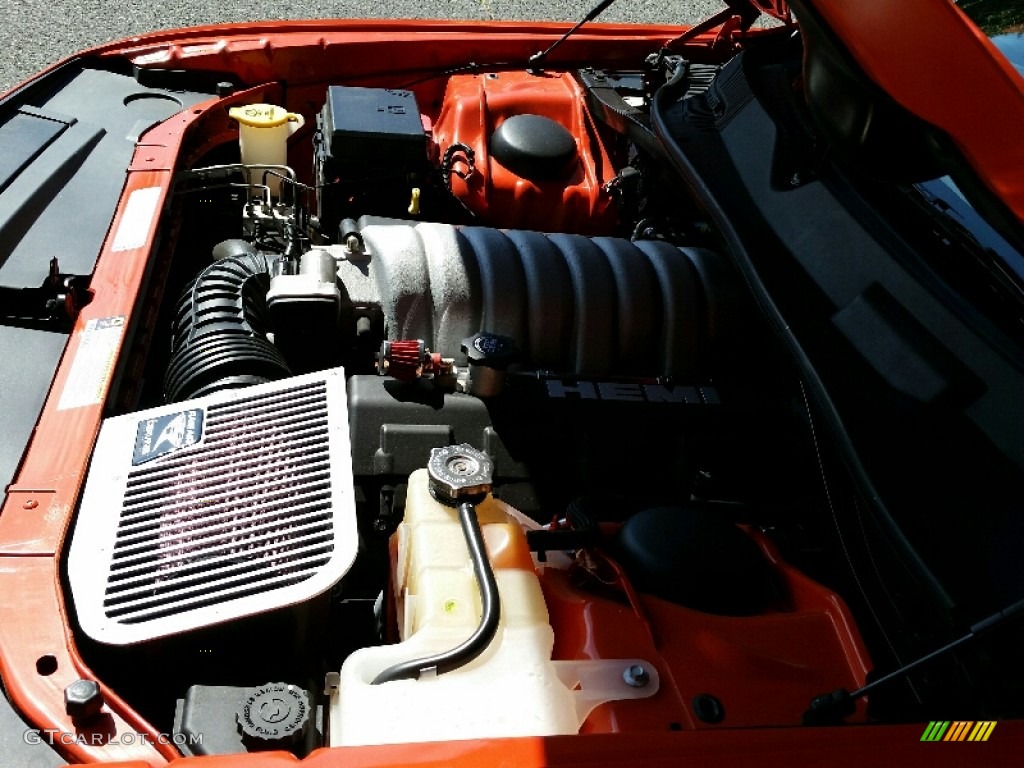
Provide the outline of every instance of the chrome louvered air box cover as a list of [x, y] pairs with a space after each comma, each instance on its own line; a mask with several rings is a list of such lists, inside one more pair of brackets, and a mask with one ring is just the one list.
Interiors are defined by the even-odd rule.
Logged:
[[335, 585], [351, 566], [358, 546], [344, 376], [341, 368], [226, 392], [105, 420], [99, 435], [70, 548], [68, 574], [80, 624], [89, 637], [108, 644], [137, 643], [307, 601]]

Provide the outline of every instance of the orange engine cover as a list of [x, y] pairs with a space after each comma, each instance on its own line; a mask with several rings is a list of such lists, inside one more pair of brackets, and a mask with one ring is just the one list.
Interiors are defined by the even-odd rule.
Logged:
[[[453, 193], [486, 224], [506, 228], [520, 228], [552, 232], [567, 231], [590, 235], [613, 234], [618, 218], [613, 199], [605, 184], [616, 176], [612, 160], [593, 120], [585, 107], [581, 87], [570, 74], [512, 72], [454, 76], [449, 81], [441, 110], [432, 132], [440, 157], [454, 144], [464, 144], [475, 152], [475, 171], [464, 179], [454, 172], [451, 177]], [[535, 115], [547, 118], [564, 127], [576, 142], [576, 156], [561, 169], [545, 178], [525, 178], [499, 162], [492, 154], [490, 144], [494, 131], [510, 118], [519, 115]], [[458, 159], [453, 169], [464, 173], [468, 166]]]

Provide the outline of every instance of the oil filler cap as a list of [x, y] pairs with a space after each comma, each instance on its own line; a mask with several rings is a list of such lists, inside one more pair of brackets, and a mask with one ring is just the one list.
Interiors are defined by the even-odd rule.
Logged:
[[474, 396], [484, 398], [497, 396], [503, 391], [508, 367], [519, 357], [513, 338], [487, 332], [480, 332], [462, 341], [461, 350], [466, 353], [468, 364], [462, 390]]
[[455, 505], [468, 500], [473, 500], [488, 493], [492, 486], [493, 462], [486, 453], [464, 443], [431, 450], [428, 468], [431, 492], [437, 500], [444, 504]]
[[302, 744], [305, 740], [312, 718], [308, 695], [302, 688], [284, 683], [269, 683], [251, 690], [237, 710], [236, 720], [246, 746], [252, 751], [275, 750], [290, 750]]

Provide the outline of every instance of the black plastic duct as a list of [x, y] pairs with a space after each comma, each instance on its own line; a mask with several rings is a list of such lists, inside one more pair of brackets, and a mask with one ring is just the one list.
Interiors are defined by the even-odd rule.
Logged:
[[183, 292], [176, 308], [172, 330], [172, 355], [164, 381], [164, 394], [167, 402], [176, 402], [222, 390], [248, 386], [292, 375], [278, 349], [265, 337], [270, 328], [266, 299], [270, 278], [267, 260], [248, 241], [228, 240], [214, 248], [215, 257], [222, 256], [198, 275]]

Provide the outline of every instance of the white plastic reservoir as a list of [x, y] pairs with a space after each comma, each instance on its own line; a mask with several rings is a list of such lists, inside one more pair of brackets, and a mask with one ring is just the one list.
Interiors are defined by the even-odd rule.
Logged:
[[[254, 104], [231, 108], [228, 115], [239, 122], [239, 135], [241, 162], [248, 165], [272, 165], [283, 166], [287, 165], [287, 138], [304, 125], [304, 118], [299, 114], [289, 112], [282, 107], [269, 104]], [[281, 180], [275, 176], [267, 176], [272, 196], [279, 196]], [[262, 174], [256, 174], [253, 181], [257, 183], [262, 180]]]
[[[353, 653], [343, 664], [340, 675], [328, 675], [330, 746], [336, 746], [576, 733], [589, 712], [604, 700], [650, 697], [659, 689], [655, 667], [641, 660], [552, 661], [553, 631], [524, 532], [505, 504], [490, 497], [478, 506], [478, 517], [501, 597], [501, 621], [496, 635], [484, 653], [464, 667], [447, 673], [374, 685], [369, 682], [391, 665], [454, 648], [474, 633], [482, 615], [479, 592], [456, 510], [438, 503], [429, 493], [427, 470], [419, 470], [410, 477], [405, 516], [391, 544], [396, 547], [394, 586], [401, 642], [394, 645], [365, 648]], [[639, 662], [652, 673], [650, 683], [642, 688], [628, 686], [621, 677], [624, 668]]]

